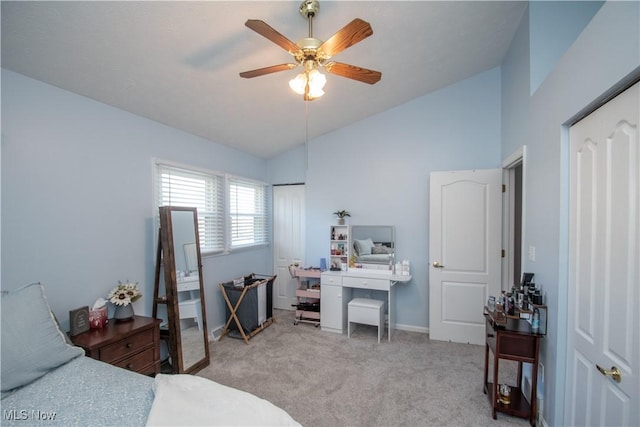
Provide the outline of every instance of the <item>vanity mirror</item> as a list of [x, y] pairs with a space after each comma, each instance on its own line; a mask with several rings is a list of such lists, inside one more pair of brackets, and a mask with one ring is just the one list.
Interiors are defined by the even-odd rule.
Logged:
[[395, 262], [395, 231], [394, 226], [386, 225], [379, 226], [367, 225], [352, 225], [350, 235], [350, 247], [353, 251], [356, 268], [365, 268], [383, 270], [387, 270], [392, 269]]
[[[173, 373], [191, 373], [196, 372], [209, 364], [209, 350], [205, 311], [202, 269], [196, 208], [160, 206], [160, 227], [156, 271], [156, 280], [154, 298], [153, 316], [158, 318], [158, 305], [165, 305], [167, 320], [161, 326], [161, 337], [167, 339]], [[161, 264], [165, 283], [163, 296], [160, 289]]]

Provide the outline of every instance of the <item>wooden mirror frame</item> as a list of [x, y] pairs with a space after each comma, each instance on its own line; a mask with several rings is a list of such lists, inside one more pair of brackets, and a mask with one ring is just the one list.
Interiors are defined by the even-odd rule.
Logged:
[[[162, 258], [165, 286], [165, 298], [159, 298], [155, 295], [155, 303], [165, 303], [168, 317], [168, 346], [174, 373], [194, 373], [209, 365], [210, 357], [206, 320], [205, 299], [198, 227], [197, 208], [167, 206], [159, 207], [160, 215], [160, 225], [158, 253], [158, 258]], [[194, 229], [196, 248], [199, 283], [199, 290], [201, 313], [201, 321], [205, 356], [190, 366], [184, 366], [184, 359], [180, 321], [178, 293], [178, 283], [176, 271], [176, 253], [174, 244], [172, 212], [193, 212]], [[160, 259], [158, 259], [156, 269], [156, 292], [159, 285]], [[156, 304], [154, 304], [154, 317], [157, 316]]]

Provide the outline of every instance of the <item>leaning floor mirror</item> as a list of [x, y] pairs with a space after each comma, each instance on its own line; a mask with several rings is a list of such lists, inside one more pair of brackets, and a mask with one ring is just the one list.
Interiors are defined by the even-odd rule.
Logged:
[[[160, 208], [160, 225], [158, 255], [156, 270], [156, 295], [154, 295], [154, 317], [158, 317], [158, 305], [165, 305], [167, 322], [161, 326], [161, 336], [167, 339], [172, 373], [195, 373], [209, 364], [209, 352], [201, 258], [199, 239], [197, 212], [196, 208], [165, 206]], [[164, 295], [160, 295], [160, 275], [164, 276]], [[163, 268], [161, 275], [160, 264]]]

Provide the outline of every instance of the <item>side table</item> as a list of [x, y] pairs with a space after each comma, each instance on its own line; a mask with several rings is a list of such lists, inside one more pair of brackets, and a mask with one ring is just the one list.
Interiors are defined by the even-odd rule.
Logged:
[[160, 339], [159, 328], [160, 320], [142, 316], [134, 316], [133, 320], [125, 322], [117, 322], [112, 318], [104, 328], [98, 329], [92, 329], [84, 333], [71, 337], [71, 341], [76, 345], [83, 348], [87, 356], [123, 368], [146, 375], [154, 375], [160, 372], [160, 358], [159, 343]]
[[[486, 312], [486, 341], [484, 375], [484, 393], [488, 395], [491, 404], [493, 420], [497, 418], [496, 412], [501, 412], [520, 417], [528, 418], [533, 427], [535, 424], [536, 415], [537, 373], [541, 334], [533, 332], [528, 322], [521, 319], [508, 319], [502, 324], [496, 321], [492, 312]], [[500, 359], [510, 360], [518, 362], [516, 386], [511, 386], [510, 403], [504, 403], [499, 400], [498, 377], [499, 363]], [[522, 363], [530, 363], [532, 367], [530, 402], [527, 402], [522, 389]], [[489, 351], [494, 354], [493, 373], [493, 382], [488, 382]]]

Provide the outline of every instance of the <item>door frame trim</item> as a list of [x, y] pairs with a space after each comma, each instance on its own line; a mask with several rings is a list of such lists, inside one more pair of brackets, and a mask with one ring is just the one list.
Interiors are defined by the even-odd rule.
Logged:
[[521, 227], [521, 269], [524, 265], [525, 243], [525, 238], [526, 204], [527, 150], [527, 146], [523, 145], [514, 152], [505, 158], [502, 163], [503, 175], [503, 183], [506, 187], [503, 196], [503, 219], [502, 242], [506, 255], [502, 260], [502, 271], [501, 286], [502, 290], [509, 290], [511, 287], [508, 282], [513, 275], [514, 266], [513, 259], [510, 255], [513, 251], [515, 236], [513, 220], [514, 211], [515, 197], [512, 185], [515, 179], [515, 168], [522, 164], [522, 178]]

